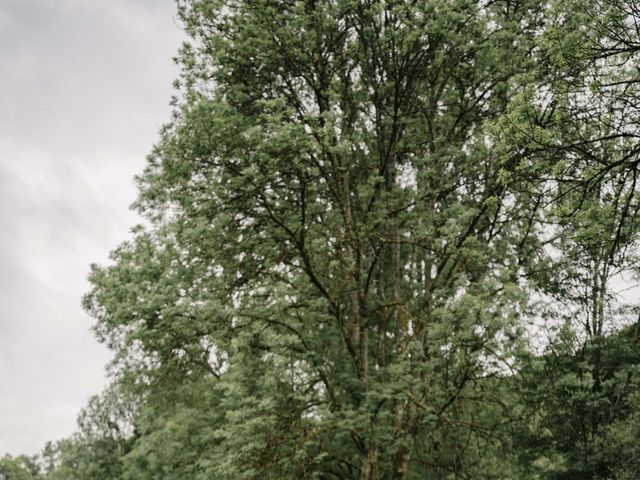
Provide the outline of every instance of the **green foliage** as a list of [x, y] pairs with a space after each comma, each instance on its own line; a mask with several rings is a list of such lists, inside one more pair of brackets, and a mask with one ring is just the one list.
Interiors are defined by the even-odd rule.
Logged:
[[0, 459], [0, 480], [37, 480], [41, 478], [40, 471], [36, 458], [32, 458], [22, 455], [15, 457], [6, 455]]
[[[484, 380], [499, 372], [519, 350], [518, 313], [526, 302], [525, 282], [519, 277], [520, 251], [534, 231], [521, 228], [520, 221], [537, 217], [528, 187], [531, 181], [517, 162], [494, 155], [489, 140], [490, 124], [505, 112], [516, 81], [536, 59], [532, 54], [540, 7], [523, 3], [517, 11], [502, 3], [483, 7], [465, 0], [452, 3], [396, 4], [350, 2], [179, 2], [180, 17], [194, 41], [182, 49], [181, 101], [139, 180], [141, 191], [138, 207], [152, 223], [114, 253], [112, 266], [94, 269], [86, 306], [98, 320], [97, 334], [118, 352], [118, 367], [135, 375], [154, 411], [183, 403], [162, 392], [161, 384], [192, 388], [204, 381], [213, 383], [204, 403], [213, 402], [215, 415], [190, 402], [147, 425], [126, 460], [135, 478], [202, 475], [223, 478], [279, 478], [408, 476], [412, 461], [420, 471], [449, 469], [455, 474], [494, 468], [446, 451], [428, 456], [424, 467], [418, 467], [419, 442], [447, 444], [444, 437], [470, 435], [478, 445], [500, 444], [493, 434], [503, 421], [495, 415], [471, 413], [492, 401]], [[152, 453], [166, 448], [156, 442], [169, 437], [196, 441], [177, 462]], [[180, 415], [211, 418], [216, 434], [206, 435]], [[497, 182], [499, 172], [510, 172], [510, 183]]]
[[[637, 396], [640, 391], [640, 364], [638, 328], [637, 323], [616, 334], [588, 342], [578, 351], [568, 351], [560, 344], [551, 345], [546, 355], [526, 372], [529, 394], [526, 401], [530, 409], [535, 412], [533, 420], [518, 439], [519, 447], [524, 453], [523, 458], [535, 465], [545, 474], [541, 478], [571, 478], [592, 479], [617, 478], [618, 472], [631, 471], [634, 467], [634, 456], [624, 458], [638, 447], [637, 439], [630, 439], [637, 420]], [[600, 352], [600, 362], [597, 366], [592, 360], [595, 352]]]
[[135, 436], [131, 426], [131, 418], [134, 402], [129, 392], [120, 383], [115, 383], [100, 396], [93, 397], [86, 408], [81, 413], [78, 420], [79, 431], [69, 439], [47, 444], [41, 456], [47, 479], [56, 480], [118, 480], [124, 478], [123, 457], [129, 450]]
[[293, 1], [179, 0], [179, 18], [190, 37], [177, 58], [182, 69], [172, 115], [138, 180], [140, 195], [135, 208], [149, 220], [112, 253], [109, 265], [93, 266], [84, 306], [96, 318], [95, 334], [114, 351], [114, 387], [92, 401], [80, 420], [80, 433], [46, 450], [47, 478], [174, 479], [562, 479], [634, 478], [636, 450], [638, 378], [637, 335], [622, 326], [636, 322], [634, 308], [617, 299], [612, 284], [637, 268], [638, 211], [637, 60], [637, 31], [628, 26], [636, 11], [620, 0], [494, 1]]

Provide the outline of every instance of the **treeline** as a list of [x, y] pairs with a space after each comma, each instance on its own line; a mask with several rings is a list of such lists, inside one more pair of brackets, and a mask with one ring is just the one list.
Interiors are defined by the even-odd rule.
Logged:
[[[472, 410], [459, 412], [447, 421], [434, 422], [434, 430], [417, 432], [418, 448], [414, 453], [412, 478], [547, 479], [637, 479], [640, 463], [640, 328], [637, 323], [613, 335], [581, 344], [577, 353], [575, 341], [564, 338], [549, 347], [545, 356], [529, 358], [519, 374], [484, 379], [484, 398], [480, 398]], [[180, 394], [172, 393], [171, 411], [161, 410], [152, 403], [136, 409], [122, 401], [127, 395], [120, 385], [93, 399], [81, 417], [79, 432], [71, 438], [47, 445], [42, 454], [36, 457], [5, 458], [0, 460], [0, 478], [8, 480], [50, 480], [236, 478], [222, 471], [226, 454], [220, 447], [225, 426], [217, 391], [212, 381], [201, 378], [176, 383], [170, 388], [182, 390]], [[270, 470], [274, 458], [267, 457], [249, 473], [239, 473], [237, 478], [277, 478]], [[294, 470], [297, 460], [292, 449], [282, 461], [291, 463], [279, 472], [280, 478], [306, 478]], [[358, 478], [345, 475], [309, 474], [307, 478]], [[602, 359], [598, 366], [590, 361], [597, 350]], [[262, 444], [261, 448], [277, 450], [278, 446]], [[596, 389], [594, 379], [601, 377], [600, 386]], [[271, 432], [275, 436], [285, 432]]]
[[0, 463], [0, 477], [62, 479], [617, 479], [640, 478], [640, 355], [635, 284], [638, 272], [640, 112], [640, 5], [634, 0], [386, 0], [179, 0], [179, 18], [190, 39], [181, 47], [173, 115], [138, 180], [140, 195], [135, 207], [147, 220], [112, 255], [109, 265], [93, 266], [84, 307], [96, 318], [95, 335], [114, 351], [111, 388], [88, 404], [74, 437], [49, 445], [38, 459], [6, 458]]

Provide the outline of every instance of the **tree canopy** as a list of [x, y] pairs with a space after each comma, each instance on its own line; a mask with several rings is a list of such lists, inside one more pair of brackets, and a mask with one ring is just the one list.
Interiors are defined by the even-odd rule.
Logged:
[[637, 93], [640, 46], [639, 7], [634, 0], [427, 0], [423, 2], [378, 0], [178, 0], [179, 19], [190, 39], [180, 49], [173, 114], [137, 180], [140, 193], [134, 208], [147, 219], [102, 267], [93, 265], [84, 306], [96, 318], [95, 335], [114, 351], [113, 386], [84, 410], [76, 437], [47, 446], [38, 475], [48, 479], [558, 479], [632, 479], [639, 469], [638, 308], [620, 291], [631, 286], [637, 272], [639, 139]]

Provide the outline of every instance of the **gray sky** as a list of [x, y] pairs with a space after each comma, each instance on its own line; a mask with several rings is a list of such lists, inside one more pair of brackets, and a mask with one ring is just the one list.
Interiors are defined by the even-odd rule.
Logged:
[[172, 61], [183, 37], [175, 22], [174, 0], [0, 0], [0, 453], [37, 453], [46, 441], [68, 436], [75, 428], [75, 417], [90, 395], [99, 393], [105, 385], [104, 367], [111, 355], [89, 333], [93, 321], [81, 310], [81, 296], [88, 290], [87, 275], [90, 262], [105, 262], [108, 252], [128, 236], [128, 230], [138, 220], [128, 209], [136, 194], [132, 176], [141, 171], [161, 124], [168, 119], [171, 84], [178, 72]]

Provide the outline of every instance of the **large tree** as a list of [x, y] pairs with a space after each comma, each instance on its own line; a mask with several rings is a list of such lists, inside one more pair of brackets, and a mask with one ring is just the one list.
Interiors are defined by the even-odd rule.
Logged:
[[[491, 136], [492, 123], [503, 114], [535, 62], [533, 36], [541, 21], [540, 7], [534, 2], [494, 2], [483, 4], [464, 0], [452, 2], [221, 2], [180, 2], [180, 16], [193, 40], [181, 50], [183, 73], [173, 122], [166, 128], [141, 180], [139, 208], [153, 223], [114, 254], [115, 266], [93, 271], [94, 290], [86, 302], [98, 319], [100, 332], [134, 362], [162, 377], [177, 370], [193, 376], [203, 371], [216, 378], [223, 416], [216, 448], [225, 452], [225, 461], [211, 467], [221, 476], [276, 478], [321, 475], [343, 478], [409, 478], [410, 472], [447, 471], [461, 473], [487, 462], [468, 442], [484, 441], [505, 418], [473, 414], [478, 403], [501, 403], [484, 384], [511, 364], [519, 335], [518, 319], [525, 303], [523, 271], [537, 213], [536, 174], [515, 155], [501, 155]], [[445, 447], [444, 431], [457, 445]]]
[[[623, 220], [636, 212], [635, 173], [627, 161], [633, 145], [609, 131], [625, 119], [605, 115], [606, 97], [585, 105], [593, 72], [602, 68], [597, 61], [585, 64], [569, 25], [550, 27], [570, 11], [565, 2], [440, 0], [233, 1], [193, 0], [178, 2], [180, 18], [191, 40], [182, 47], [174, 113], [139, 180], [138, 209], [149, 221], [112, 255], [112, 265], [94, 268], [85, 305], [97, 319], [96, 333], [118, 353], [114, 368], [138, 397], [134, 442], [124, 461], [124, 478], [324, 478], [373, 480], [384, 478], [527, 478], [526, 468], [519, 473], [510, 444], [512, 422], [518, 419], [513, 374], [518, 366], [531, 297], [546, 295], [567, 308], [571, 281], [591, 289], [584, 302], [593, 314], [584, 325], [603, 335], [605, 284], [635, 236], [635, 224]], [[575, 260], [561, 277], [553, 247]], [[613, 234], [591, 238], [594, 225]]]

